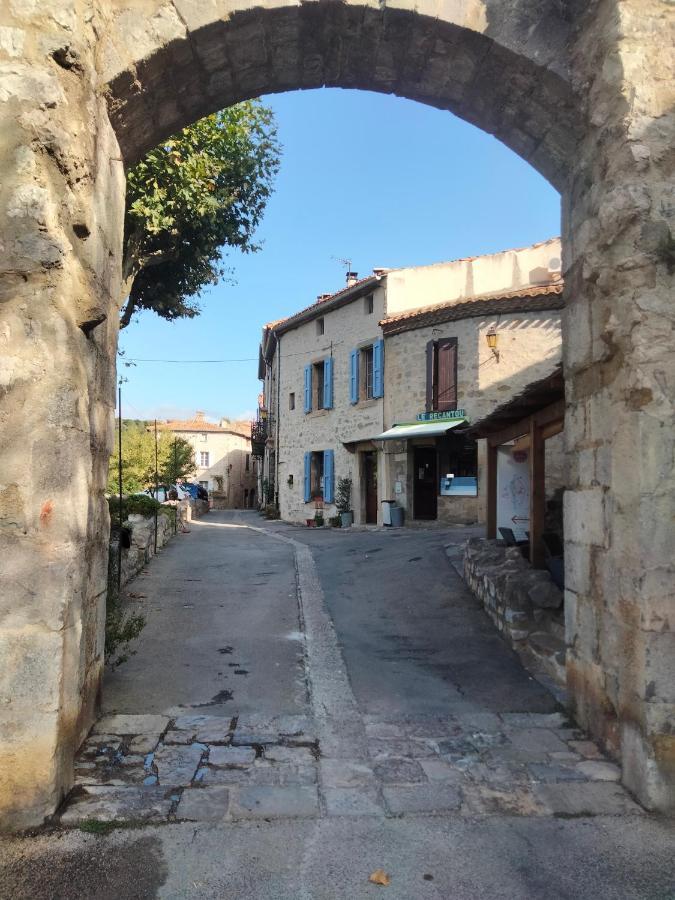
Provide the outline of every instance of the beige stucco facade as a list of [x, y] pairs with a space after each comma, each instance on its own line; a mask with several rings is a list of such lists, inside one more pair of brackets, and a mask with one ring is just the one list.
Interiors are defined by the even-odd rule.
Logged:
[[218, 424], [208, 422], [202, 412], [196, 412], [194, 420], [182, 422], [166, 422], [163, 427], [189, 442], [194, 448], [195, 473], [189, 480], [198, 482], [206, 489], [215, 508], [248, 508], [256, 505], [257, 481], [254, 461], [251, 454], [250, 422], [233, 422], [222, 418]]

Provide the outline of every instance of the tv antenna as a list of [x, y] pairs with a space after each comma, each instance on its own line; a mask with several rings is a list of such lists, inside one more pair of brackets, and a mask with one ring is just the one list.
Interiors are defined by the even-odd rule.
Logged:
[[333, 259], [337, 261], [346, 268], [346, 272], [352, 272], [352, 260], [349, 259], [332, 256]]

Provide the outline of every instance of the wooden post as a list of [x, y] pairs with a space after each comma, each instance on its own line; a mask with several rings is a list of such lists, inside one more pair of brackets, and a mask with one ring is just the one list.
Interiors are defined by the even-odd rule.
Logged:
[[541, 536], [544, 529], [545, 509], [545, 443], [542, 429], [532, 416], [530, 423], [530, 528], [530, 560], [533, 567], [538, 568], [544, 568], [544, 551]]
[[488, 438], [487, 445], [487, 507], [486, 511], [487, 527], [487, 539], [496, 539], [497, 521], [497, 470], [498, 448], [497, 444], [492, 444]]

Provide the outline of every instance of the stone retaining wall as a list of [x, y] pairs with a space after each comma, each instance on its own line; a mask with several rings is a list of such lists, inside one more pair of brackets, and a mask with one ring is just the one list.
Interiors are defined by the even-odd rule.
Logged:
[[563, 593], [553, 582], [547, 571], [532, 569], [517, 547], [506, 547], [497, 541], [473, 538], [467, 542], [464, 555], [464, 573], [467, 583], [499, 630], [528, 666], [549, 677], [560, 687], [565, 687], [565, 655], [563, 605]]
[[[123, 546], [121, 560], [122, 576], [121, 582], [123, 586], [136, 577], [150, 559], [155, 555], [154, 544], [155, 523], [154, 516], [147, 517], [140, 514], [131, 514], [127, 522], [131, 528], [131, 546], [127, 548]], [[114, 532], [111, 536], [109, 555], [109, 591], [116, 592], [119, 545], [119, 532]], [[162, 548], [175, 533], [173, 516], [163, 513], [159, 513], [157, 519], [158, 532], [157, 537], [157, 549]]]

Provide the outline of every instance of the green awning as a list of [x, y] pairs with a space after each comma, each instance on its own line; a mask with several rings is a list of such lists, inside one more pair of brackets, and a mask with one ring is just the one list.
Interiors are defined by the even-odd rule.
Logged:
[[396, 425], [374, 438], [372, 440], [406, 440], [411, 438], [426, 437], [435, 437], [442, 436], [458, 426], [467, 422], [463, 417], [451, 420], [402, 424]]

